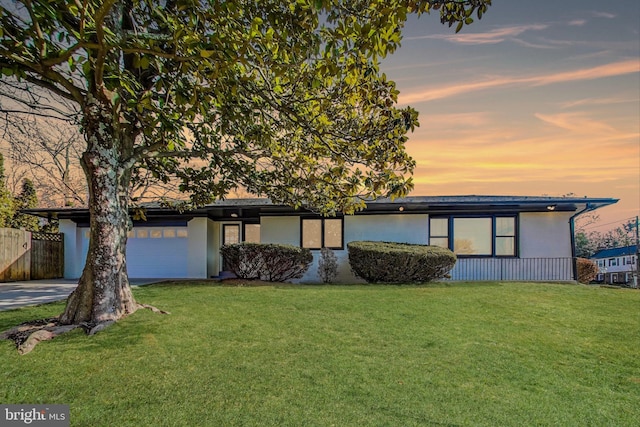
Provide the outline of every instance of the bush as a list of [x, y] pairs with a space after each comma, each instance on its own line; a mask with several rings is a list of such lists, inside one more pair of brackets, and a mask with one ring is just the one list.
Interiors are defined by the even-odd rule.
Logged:
[[313, 259], [311, 250], [290, 245], [274, 244], [242, 243], [242, 244], [222, 245], [221, 252], [226, 264], [230, 270], [240, 278], [247, 279], [258, 279], [267, 281], [278, 282], [300, 278], [306, 273]]
[[333, 283], [337, 276], [337, 271], [338, 265], [336, 256], [332, 250], [328, 248], [322, 248], [320, 252], [320, 257], [318, 265], [318, 274], [321, 279], [324, 283]]
[[347, 244], [350, 265], [354, 273], [368, 282], [377, 283], [421, 283], [446, 277], [457, 261], [456, 255], [448, 249], [432, 246], [397, 243], [366, 241], [358, 241]]
[[595, 262], [591, 260], [583, 258], [577, 258], [577, 269], [578, 279], [577, 279], [579, 283], [589, 283], [594, 280], [599, 272], [599, 268]]

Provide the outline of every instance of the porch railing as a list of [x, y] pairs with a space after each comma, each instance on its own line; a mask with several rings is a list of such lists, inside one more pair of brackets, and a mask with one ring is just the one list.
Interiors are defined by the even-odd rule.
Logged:
[[463, 281], [575, 281], [573, 273], [573, 258], [459, 258], [455, 266], [450, 273], [452, 277], [448, 280]]

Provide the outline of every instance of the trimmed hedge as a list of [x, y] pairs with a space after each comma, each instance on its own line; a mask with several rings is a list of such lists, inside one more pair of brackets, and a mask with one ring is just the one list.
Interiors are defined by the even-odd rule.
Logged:
[[221, 252], [227, 267], [240, 278], [247, 279], [258, 279], [266, 281], [279, 282], [303, 277], [313, 260], [311, 250], [290, 245], [275, 244], [243, 243], [241, 244], [222, 245]]
[[599, 268], [595, 262], [591, 260], [583, 258], [577, 258], [577, 266], [578, 282], [581, 283], [587, 284], [594, 280], [599, 272]]
[[457, 261], [456, 255], [451, 251], [442, 247], [411, 244], [370, 241], [355, 241], [348, 243], [348, 256], [352, 271], [358, 276], [371, 283], [422, 283], [446, 277]]

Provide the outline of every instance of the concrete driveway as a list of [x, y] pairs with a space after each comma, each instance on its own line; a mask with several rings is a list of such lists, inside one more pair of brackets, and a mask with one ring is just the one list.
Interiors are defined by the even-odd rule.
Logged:
[[19, 282], [0, 283], [0, 311], [18, 308], [25, 306], [34, 305], [66, 299], [70, 293], [74, 290], [77, 285], [77, 280], [55, 279], [49, 280], [38, 280]]
[[[39, 280], [16, 282], [0, 283], [0, 311], [41, 304], [66, 299], [72, 291], [77, 287], [78, 279], [52, 279], [50, 280]], [[133, 286], [157, 282], [163, 279], [131, 279], [129, 283]]]

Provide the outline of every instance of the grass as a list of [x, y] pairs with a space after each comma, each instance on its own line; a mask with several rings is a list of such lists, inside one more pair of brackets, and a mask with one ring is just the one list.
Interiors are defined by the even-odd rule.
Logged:
[[[0, 341], [0, 403], [70, 404], [72, 426], [523, 426], [637, 426], [640, 413], [640, 292], [573, 285], [508, 283], [470, 283], [417, 286], [298, 286], [226, 287], [192, 283], [150, 286], [134, 289], [138, 300], [172, 312], [168, 317], [142, 310], [92, 338], [77, 331], [39, 345], [32, 353], [20, 357], [10, 341]], [[58, 303], [0, 313], [0, 331], [26, 320], [58, 314], [64, 306]]]

